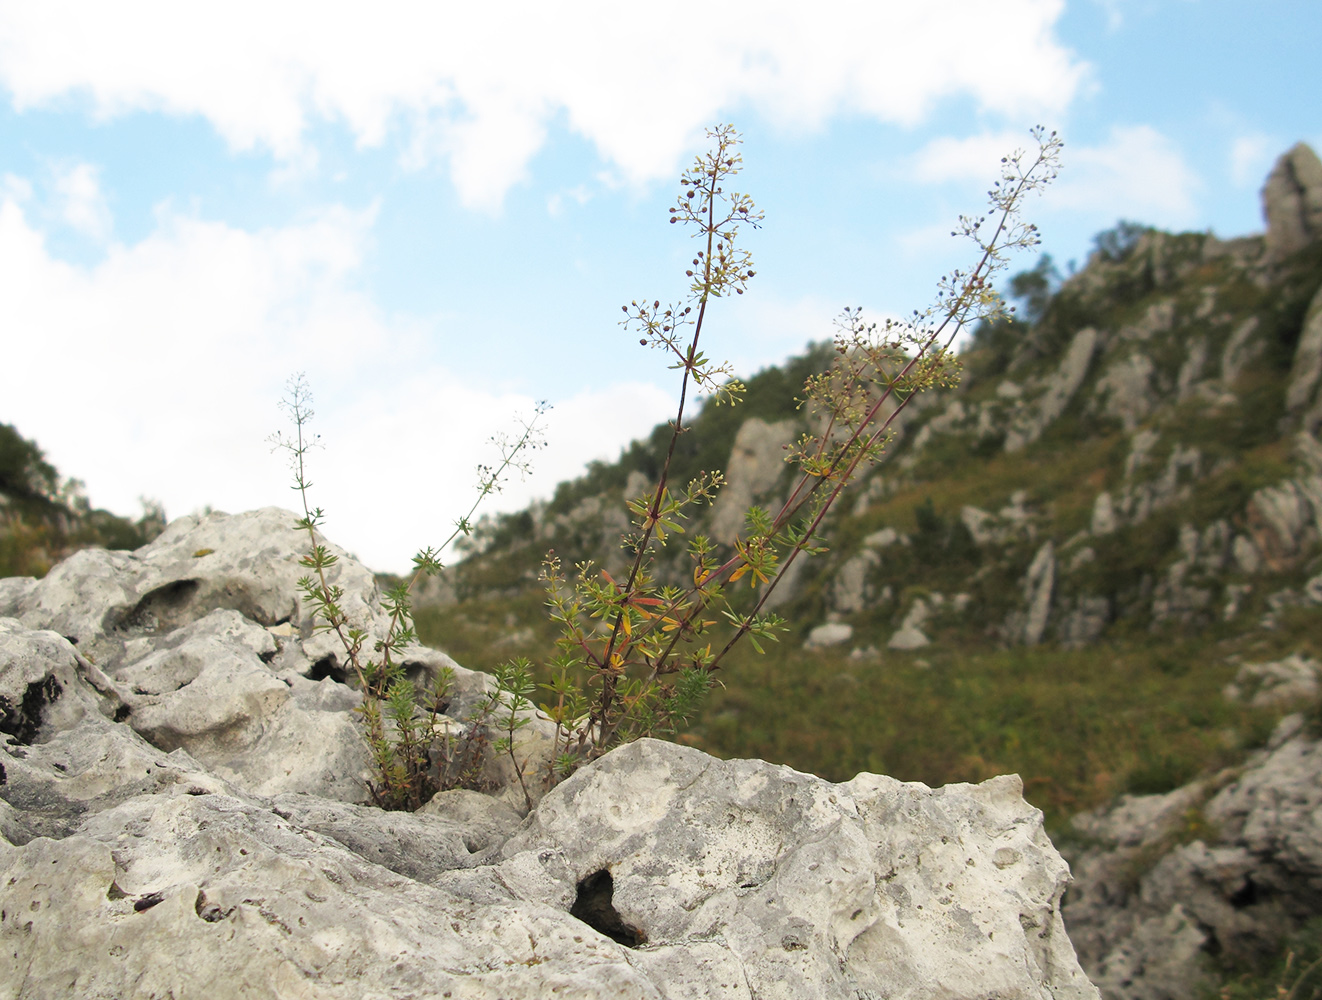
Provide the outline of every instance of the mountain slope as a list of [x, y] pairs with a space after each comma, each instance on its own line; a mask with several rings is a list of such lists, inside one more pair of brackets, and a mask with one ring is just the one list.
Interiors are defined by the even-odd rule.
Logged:
[[[1302, 145], [1283, 157], [1264, 191], [1267, 235], [1221, 242], [1208, 234], [1168, 234], [1127, 224], [1101, 236], [1088, 265], [1053, 291], [1027, 300], [1033, 320], [981, 329], [963, 358], [966, 376], [956, 390], [915, 396], [884, 461], [866, 475], [827, 526], [828, 553], [808, 561], [775, 597], [792, 630], [765, 658], [747, 651], [720, 673], [720, 689], [685, 738], [715, 752], [766, 757], [837, 778], [865, 769], [938, 783], [1017, 769], [1056, 819], [1126, 790], [1165, 790], [1261, 741], [1280, 712], [1228, 701], [1219, 693], [1245, 664], [1295, 654], [1315, 657], [1322, 590], [1322, 448], [1313, 435], [1322, 418], [1322, 184], [1312, 181], [1316, 156]], [[553, 646], [536, 574], [540, 560], [552, 547], [566, 565], [583, 559], [618, 568], [625, 498], [648, 490], [668, 427], [557, 491], [552, 502], [485, 522], [469, 558], [454, 568], [445, 595], [418, 612], [424, 637], [473, 667], [488, 668], [517, 653], [544, 665]], [[825, 345], [752, 379], [746, 408], [705, 408], [681, 442], [681, 479], [703, 468], [728, 468], [727, 494], [689, 528], [730, 542], [746, 503], [777, 504], [788, 481], [780, 449], [804, 428], [794, 388], [831, 358]], [[682, 546], [673, 546], [671, 573], [684, 573]]]

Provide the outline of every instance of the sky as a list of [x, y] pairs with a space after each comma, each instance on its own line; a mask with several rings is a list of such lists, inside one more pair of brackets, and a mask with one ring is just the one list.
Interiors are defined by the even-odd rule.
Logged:
[[715, 0], [700, 7], [645, 2], [341, 3], [0, 1], [0, 420], [36, 442], [63, 475], [82, 479], [92, 504], [135, 517], [145, 496], [171, 515], [297, 504], [286, 459], [269, 440], [291, 426], [278, 406], [291, 376], [304, 372], [314, 398], [311, 503], [326, 510], [326, 534], [377, 570], [402, 572], [414, 551], [441, 542], [473, 501], [477, 466], [500, 457], [490, 439], [517, 431], [541, 399], [551, 404], [531, 477], [514, 476], [484, 510], [517, 510], [672, 415], [679, 375], [618, 322], [631, 299], [682, 299], [692, 239], [667, 221], [681, 171], [706, 149], [705, 129], [729, 121], [742, 133], [744, 169], [736, 181], [766, 215], [761, 229], [740, 234], [758, 272], [744, 297], [715, 303], [703, 341], [709, 355], [748, 375], [830, 335], [841, 308], [856, 305], [878, 319], [928, 305], [942, 273], [971, 263], [970, 246], [949, 235], [959, 214], [981, 214], [1001, 156], [1030, 144], [1034, 124], [1057, 130], [1065, 142], [1059, 181], [1026, 210], [1062, 271], [1086, 261], [1093, 235], [1121, 220], [1229, 237], [1262, 231], [1259, 190], [1276, 157], [1300, 140], [1322, 151], [1322, 17], [1315, 0], [820, 0], [817, 4]]

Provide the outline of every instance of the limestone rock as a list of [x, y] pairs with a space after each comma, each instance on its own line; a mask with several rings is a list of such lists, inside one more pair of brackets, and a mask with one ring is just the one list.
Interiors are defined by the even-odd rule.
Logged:
[[1022, 641], [1027, 645], [1036, 645], [1042, 641], [1050, 614], [1055, 585], [1056, 565], [1053, 542], [1049, 539], [1037, 552], [1023, 580], [1023, 587], [1027, 611], [1022, 634]]
[[852, 638], [853, 630], [852, 626], [846, 623], [828, 622], [815, 627], [810, 631], [805, 643], [805, 648], [812, 649], [823, 648], [842, 644], [847, 642]]
[[1136, 351], [1112, 363], [1097, 382], [1097, 397], [1101, 403], [1101, 409], [1104, 414], [1119, 421], [1126, 431], [1132, 431], [1152, 412], [1157, 400], [1152, 383], [1156, 365], [1144, 354]]
[[1246, 509], [1246, 520], [1250, 537], [1265, 566], [1269, 571], [1278, 572], [1292, 566], [1303, 552], [1317, 539], [1313, 506], [1308, 492], [1295, 481], [1287, 480], [1276, 486], [1263, 487], [1253, 494]]
[[1084, 648], [1100, 637], [1112, 618], [1112, 606], [1110, 600], [1104, 597], [1082, 594], [1073, 599], [1071, 607], [1063, 610], [1055, 629], [1058, 641], [1066, 648]]
[[1226, 387], [1233, 386], [1245, 369], [1262, 354], [1266, 347], [1265, 341], [1259, 337], [1255, 337], [1260, 325], [1257, 317], [1249, 317], [1239, 324], [1232, 333], [1223, 349], [1221, 363], [1221, 378]]
[[[308, 545], [306, 535], [295, 528], [295, 514], [277, 507], [232, 516], [222, 513], [178, 518], [152, 543], [132, 553], [84, 549], [57, 565], [11, 607], [10, 613], [32, 628], [50, 629], [72, 640], [83, 654], [109, 672], [123, 657], [127, 646], [135, 640], [162, 636], [217, 609], [233, 609], [262, 627], [289, 621], [299, 628], [312, 659], [337, 655], [332, 636], [312, 634], [310, 614], [302, 607], [297, 581], [308, 572], [299, 562]], [[378, 600], [375, 579], [367, 569], [333, 545], [327, 546], [340, 560], [328, 572], [329, 582], [344, 588], [343, 606], [350, 616], [368, 621], [372, 604]]]
[[885, 527], [866, 536], [863, 540], [863, 545], [868, 548], [882, 550], [897, 543], [908, 544], [908, 539], [890, 527]]
[[1196, 389], [1201, 387], [1200, 381], [1208, 359], [1208, 349], [1206, 337], [1197, 336], [1192, 339], [1187, 348], [1187, 353], [1179, 371], [1176, 382], [1178, 400], [1184, 401], [1194, 395]]
[[99, 711], [102, 702], [89, 680], [95, 678], [115, 704], [111, 710], [120, 707], [114, 686], [63, 637], [51, 631], [26, 629], [17, 619], [0, 618], [0, 734], [7, 734], [25, 743], [36, 739], [44, 727], [48, 733], [72, 726], [86, 714]]
[[1019, 451], [1040, 437], [1045, 428], [1059, 417], [1082, 383], [1088, 372], [1099, 341], [1098, 331], [1091, 326], [1077, 331], [1057, 371], [1048, 379], [1045, 391], [1034, 408], [1024, 411], [1024, 415], [1007, 434], [1004, 447], [1007, 452]]
[[1299, 341], [1296, 348], [1286, 393], [1286, 407], [1292, 414], [1303, 414], [1304, 429], [1312, 433], [1322, 423], [1322, 394], [1318, 390], [1322, 380], [1322, 289], [1318, 290], [1310, 304]]
[[1246, 664], [1240, 667], [1233, 682], [1224, 689], [1225, 698], [1235, 701], [1246, 701], [1257, 707], [1301, 701], [1317, 697], [1322, 691], [1322, 664], [1306, 655], [1295, 653], [1278, 661]]
[[1265, 239], [1268, 253], [1272, 258], [1280, 259], [1303, 248], [1322, 234], [1322, 162], [1308, 145], [1300, 142], [1279, 158], [1262, 189], [1262, 204], [1267, 226]]
[[991, 525], [995, 518], [992, 514], [973, 505], [963, 505], [960, 514], [961, 520], [976, 544], [982, 546], [993, 542], [997, 537]]
[[798, 430], [797, 422], [788, 420], [772, 424], [755, 417], [745, 420], [738, 431], [726, 469], [726, 484], [721, 490], [713, 507], [709, 524], [710, 536], [717, 541], [730, 542], [744, 527], [744, 516], [749, 506], [765, 501], [767, 493], [776, 486], [785, 470], [785, 446], [793, 441]]
[[1034, 522], [1034, 512], [1027, 507], [1028, 493], [1023, 490], [1016, 490], [1011, 496], [1008, 503], [995, 512], [986, 511], [972, 505], [963, 505], [960, 514], [961, 520], [977, 546], [1004, 545], [1013, 541], [1033, 541], [1036, 537], [1036, 526]]
[[831, 609], [838, 614], [847, 615], [862, 611], [872, 599], [872, 588], [868, 576], [881, 562], [880, 556], [874, 551], [866, 547], [845, 562], [837, 572], [831, 586]]
[[903, 651], [907, 651], [922, 648], [930, 644], [931, 640], [919, 627], [910, 625], [902, 625], [889, 639], [887, 645], [889, 649]]
[[13, 827], [4, 834], [13, 843], [23, 844], [34, 837], [61, 839], [71, 834], [87, 815], [110, 808], [138, 795], [238, 793], [231, 784], [207, 772], [182, 749], [167, 754], [145, 741], [125, 725], [90, 717], [46, 742], [5, 747], [6, 780], [0, 794], [15, 810]]
[[1068, 873], [1013, 776], [935, 790], [867, 774], [840, 785], [757, 761], [719, 761], [693, 750], [645, 739], [612, 753], [551, 792], [516, 836], [481, 853], [470, 852], [452, 818], [430, 811], [411, 816], [381, 814], [294, 795], [266, 802], [213, 787], [146, 791], [92, 812], [69, 835], [0, 848], [0, 931], [9, 959], [0, 969], [0, 991], [25, 997], [191, 995], [360, 997], [366, 984], [380, 996], [523, 997], [854, 997], [873, 994], [904, 998], [1025, 996], [1088, 1000], [1097, 995], [1078, 967], [1059, 915]]
[[35, 998], [78, 996], [222, 996], [358, 998], [368, 989], [378, 996], [537, 997], [571, 986], [566, 996], [656, 997], [658, 993], [627, 962], [624, 948], [588, 930], [565, 911], [506, 892], [504, 898], [481, 901], [395, 873], [260, 804], [220, 794], [196, 796], [141, 796], [87, 819], [77, 834], [59, 841], [40, 839], [0, 852], [0, 905], [10, 916], [0, 930], [9, 958], [0, 969], [0, 993]]
[[916, 598], [903, 619], [898, 630], [893, 634], [888, 642], [888, 648], [895, 650], [913, 650], [929, 645], [931, 640], [921, 629], [930, 616], [938, 595], [933, 595], [933, 600], [931, 604], [922, 598]]
[[1195, 1000], [1207, 988], [1213, 955], [1248, 961], [1269, 954], [1279, 940], [1322, 908], [1322, 746], [1302, 732], [1300, 716], [1284, 719], [1267, 747], [1241, 769], [1195, 783], [1163, 796], [1124, 796], [1116, 807], [1076, 819], [1074, 824], [1095, 843], [1074, 861], [1076, 880], [1065, 901], [1065, 912], [1081, 961], [1108, 1000]]
[[1090, 530], [1092, 534], [1100, 536], [1113, 533], [1119, 526], [1112, 497], [1109, 492], [1104, 491], [1096, 497], [1091, 518]]
[[[867, 774], [840, 785], [758, 761], [719, 761], [691, 749], [646, 739], [614, 751], [539, 798], [528, 817], [514, 778], [491, 761], [492, 793], [445, 791], [411, 816], [364, 807], [364, 750], [343, 665], [297, 617], [297, 592], [289, 578], [300, 544], [287, 511], [189, 520], [136, 554], [80, 553], [34, 585], [5, 590], [22, 619], [0, 619], [0, 697], [5, 698], [0, 778], [0, 995], [37, 1000], [75, 996], [403, 997], [504, 998], [888, 997], [917, 1000], [995, 995], [1093, 1000], [1060, 920], [1060, 900], [1069, 875], [1014, 776], [936, 790]], [[405, 652], [403, 668], [419, 680], [452, 672], [449, 712], [466, 712], [487, 698], [492, 680], [421, 646]], [[370, 574], [345, 556], [340, 578], [355, 588], [365, 629], [383, 628]], [[549, 740], [545, 720], [533, 718], [526, 744], [537, 770]]]
[[[611, 754], [552, 791], [502, 853], [509, 859], [526, 852], [559, 851], [578, 880], [609, 872], [612, 906], [622, 924], [647, 941], [632, 963], [662, 982], [681, 984], [701, 969], [711, 985], [667, 990], [673, 996], [842, 997], [1030, 996], [1089, 997], [1092, 989], [1076, 971], [1055, 907], [1067, 875], [1041, 831], [1040, 813], [1024, 805], [1017, 777], [934, 790], [866, 773], [840, 786], [764, 762], [715, 760], [693, 750], [644, 739]], [[968, 958], [949, 961], [950, 948], [975, 950]]]

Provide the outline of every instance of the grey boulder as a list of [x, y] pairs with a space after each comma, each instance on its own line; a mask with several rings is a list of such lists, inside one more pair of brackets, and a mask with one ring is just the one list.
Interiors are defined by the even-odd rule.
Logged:
[[[530, 811], [507, 758], [489, 762], [484, 791], [442, 791], [415, 814], [389, 813], [365, 805], [369, 760], [354, 710], [362, 703], [341, 658], [298, 603], [300, 536], [288, 511], [188, 518], [136, 553], [80, 552], [40, 581], [0, 589], [0, 696], [0, 996], [39, 1000], [59, 997], [574, 998], [1048, 998], [1090, 1000], [1097, 994], [1080, 969], [1061, 920], [1061, 898], [1070, 876], [1013, 776], [938, 789], [868, 774], [839, 785], [759, 761], [720, 761], [693, 749], [645, 739], [609, 753], [548, 792], [534, 779]], [[406, 650], [404, 668], [418, 681], [453, 674], [444, 725], [461, 734], [494, 683], [434, 649]], [[371, 635], [387, 627], [371, 573], [345, 555], [336, 570], [354, 614]], [[518, 750], [534, 775], [551, 749], [550, 722], [533, 716]]]

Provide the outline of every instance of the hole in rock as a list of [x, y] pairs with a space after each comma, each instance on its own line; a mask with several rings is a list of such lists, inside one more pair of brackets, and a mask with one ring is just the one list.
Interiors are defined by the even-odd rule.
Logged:
[[0, 698], [0, 732], [11, 736], [21, 745], [31, 745], [41, 725], [43, 708], [59, 699], [63, 688], [52, 674], [42, 680], [31, 683], [27, 686], [20, 704], [16, 706], [6, 698]]
[[1230, 904], [1237, 909], [1247, 908], [1259, 901], [1260, 897], [1259, 889], [1251, 877], [1246, 876], [1243, 885], [1229, 897]]
[[187, 614], [187, 609], [200, 587], [199, 580], [185, 579], [166, 584], [151, 591], [138, 601], [131, 611], [124, 614], [116, 627], [118, 631], [143, 632], [167, 631], [188, 623], [192, 617]]
[[419, 691], [430, 687], [432, 682], [432, 674], [426, 664], [416, 661], [404, 661], [401, 666], [405, 676]]
[[[426, 700], [420, 697], [425, 692], [430, 692], [434, 686], [434, 676], [426, 664], [416, 661], [405, 661], [401, 666], [405, 677], [413, 684], [415, 689], [419, 694], [421, 702]], [[435, 708], [439, 713], [444, 714], [453, 703], [452, 691], [440, 697]]]
[[118, 723], [123, 722], [131, 715], [131, 708], [127, 705], [122, 705], [114, 712], [113, 721]]
[[613, 879], [608, 869], [602, 869], [577, 883], [577, 895], [570, 914], [604, 935], [627, 947], [637, 947], [647, 942], [643, 931], [625, 922], [613, 905]]
[[143, 912], [157, 905], [163, 901], [164, 897], [163, 893], [159, 892], [155, 892], [137, 899], [133, 905], [134, 912]]
[[226, 915], [219, 905], [208, 901], [204, 891], [199, 890], [195, 903], [195, 913], [203, 920], [207, 922], [216, 922], [222, 920]]
[[348, 674], [344, 668], [340, 667], [335, 654], [330, 654], [314, 662], [305, 676], [312, 681], [320, 681], [329, 677], [335, 682], [343, 684], [347, 683]]

